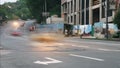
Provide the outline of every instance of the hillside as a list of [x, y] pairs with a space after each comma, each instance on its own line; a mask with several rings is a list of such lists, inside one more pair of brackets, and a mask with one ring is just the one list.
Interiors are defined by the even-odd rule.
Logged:
[[[31, 12], [34, 17], [35, 18], [40, 22], [42, 22], [44, 19], [44, 17], [42, 17], [42, 12], [44, 11], [45, 7], [45, 0], [34, 0], [36, 1], [32, 0], [26, 0], [28, 6]], [[47, 8], [47, 12], [50, 12], [50, 15], [57, 14], [59, 17], [61, 12], [61, 6], [60, 8], [61, 4], [61, 0], [46, 0], [47, 6], [46, 4]]]

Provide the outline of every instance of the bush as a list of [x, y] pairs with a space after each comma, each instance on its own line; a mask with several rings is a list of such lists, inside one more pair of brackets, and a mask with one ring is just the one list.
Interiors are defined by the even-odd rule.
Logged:
[[119, 9], [114, 18], [113, 22], [116, 24], [117, 24], [117, 25], [120, 30], [120, 9]]
[[112, 36], [114, 37], [112, 38], [120, 38], [120, 31], [118, 32]]

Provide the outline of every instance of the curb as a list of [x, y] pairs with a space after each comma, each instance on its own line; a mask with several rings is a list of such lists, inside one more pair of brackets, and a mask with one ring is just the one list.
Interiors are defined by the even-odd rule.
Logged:
[[116, 42], [120, 41], [120, 40], [108, 39], [103, 39], [91, 38], [80, 38], [83, 39], [94, 40], [100, 40], [111, 41], [118, 41]]

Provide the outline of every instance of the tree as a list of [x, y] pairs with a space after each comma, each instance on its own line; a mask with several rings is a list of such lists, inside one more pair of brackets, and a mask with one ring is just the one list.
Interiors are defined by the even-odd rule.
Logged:
[[[36, 1], [32, 0], [26, 0], [28, 6], [31, 12], [34, 17], [35, 18], [40, 22], [44, 21], [43, 20], [42, 13], [44, 11], [45, 5], [45, 0], [34, 0]], [[61, 0], [46, 0], [47, 4], [47, 12], [50, 12], [50, 15], [55, 14], [57, 14], [59, 17], [61, 12], [60, 13], [61, 9], [61, 6], [60, 8], [61, 4]]]
[[2, 22], [6, 20], [6, 13], [7, 13], [6, 9], [4, 5], [0, 5], [0, 24], [1, 26]]
[[117, 23], [117, 25], [120, 30], [120, 9], [118, 9], [118, 11], [115, 16], [113, 21], [116, 25]]
[[3, 16], [7, 17], [8, 20], [11, 19], [9, 20], [14, 19], [18, 19], [18, 18], [26, 20], [27, 19], [31, 19], [32, 17], [31, 13], [28, 8], [26, 4], [26, 1], [24, 0], [20, 0], [15, 3], [6, 3], [0, 6], [0, 14], [5, 15]]

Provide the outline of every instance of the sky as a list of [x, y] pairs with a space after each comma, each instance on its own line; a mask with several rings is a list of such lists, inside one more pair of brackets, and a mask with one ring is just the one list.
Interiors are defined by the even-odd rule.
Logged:
[[0, 0], [0, 4], [4, 4], [6, 2], [16, 2], [18, 0]]

